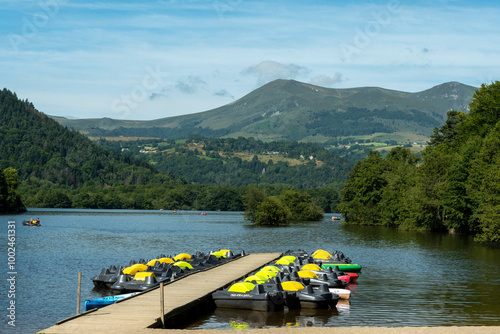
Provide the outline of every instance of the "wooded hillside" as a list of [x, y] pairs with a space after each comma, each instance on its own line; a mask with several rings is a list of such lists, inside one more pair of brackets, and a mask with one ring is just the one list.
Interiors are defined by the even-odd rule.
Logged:
[[484, 85], [474, 93], [469, 113], [458, 111], [450, 111], [445, 125], [435, 129], [429, 147], [425, 149], [421, 161], [406, 149], [400, 148], [393, 149], [385, 158], [373, 151], [368, 158], [356, 164], [345, 187], [341, 193], [340, 209], [349, 223], [390, 226], [404, 229], [441, 230], [473, 234], [479, 241], [500, 242], [500, 82], [496, 81], [490, 85]]
[[314, 143], [282, 142], [265, 142], [251, 138], [206, 138], [198, 136], [191, 136], [186, 140], [137, 140], [133, 141], [117, 140], [113, 141], [103, 140], [97, 140], [98, 144], [107, 149], [128, 154], [135, 158], [143, 159], [153, 165], [160, 171], [182, 179], [188, 183], [207, 184], [221, 184], [233, 186], [243, 186], [262, 183], [275, 184], [284, 183], [300, 189], [332, 187], [339, 190], [347, 178], [348, 172], [352, 169], [352, 164]]

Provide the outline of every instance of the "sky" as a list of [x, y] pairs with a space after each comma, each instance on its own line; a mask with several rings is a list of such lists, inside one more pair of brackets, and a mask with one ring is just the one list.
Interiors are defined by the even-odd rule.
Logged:
[[355, 1], [317, 0], [302, 1], [290, 0], [261, 1], [253, 0], [97, 0], [0, 0], [0, 89], [4, 87], [16, 93], [19, 98], [31, 100], [38, 110], [50, 115], [72, 118], [96, 118], [107, 117], [116, 119], [149, 120], [206, 111], [232, 102], [274, 79], [292, 79], [329, 88], [347, 88], [373, 86], [409, 92], [418, 92], [446, 82], [455, 81], [476, 87], [500, 79], [500, 5], [498, 1], [426, 0], [359, 0]]

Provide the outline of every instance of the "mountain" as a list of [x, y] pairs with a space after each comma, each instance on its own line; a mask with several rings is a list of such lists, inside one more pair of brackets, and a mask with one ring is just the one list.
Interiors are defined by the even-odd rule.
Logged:
[[323, 141], [341, 137], [370, 135], [376, 133], [393, 133], [410, 132], [429, 137], [434, 128], [444, 124], [448, 110], [466, 110], [476, 88], [456, 82], [445, 83], [421, 92], [413, 93], [370, 87], [343, 89], [326, 88], [291, 80], [276, 80], [257, 89], [236, 101], [212, 110], [192, 114], [147, 121], [113, 120], [108, 118], [75, 120], [55, 117], [58, 122], [70, 128], [79, 130], [90, 136], [129, 136], [171, 138], [181, 138], [193, 134], [209, 137], [255, 137], [261, 139]]

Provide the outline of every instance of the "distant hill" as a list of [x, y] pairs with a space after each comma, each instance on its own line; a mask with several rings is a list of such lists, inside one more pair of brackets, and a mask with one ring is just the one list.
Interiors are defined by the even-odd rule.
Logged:
[[183, 140], [154, 139], [132, 141], [114, 140], [98, 140], [97, 143], [109, 151], [124, 152], [137, 159], [144, 159], [160, 171], [181, 179], [190, 184], [213, 184], [233, 186], [246, 186], [252, 184], [287, 184], [298, 189], [327, 188], [339, 189], [347, 178], [353, 164], [337, 155], [314, 143], [302, 143], [290, 141], [277, 141], [265, 142], [251, 138], [204, 138], [197, 136]]
[[275, 80], [231, 103], [215, 109], [198, 113], [147, 121], [114, 120], [110, 118], [77, 120], [53, 117], [60, 123], [70, 128], [79, 130], [90, 136], [127, 136], [173, 138], [185, 138], [189, 135], [196, 134], [208, 137], [253, 137], [265, 140], [324, 141], [341, 137], [370, 135], [376, 133], [413, 133], [428, 137], [435, 127], [441, 126], [446, 121], [446, 113], [450, 110], [467, 110], [475, 88], [456, 82], [445, 83], [421, 92], [413, 93], [370, 87], [343, 89], [326, 88], [291, 80]]

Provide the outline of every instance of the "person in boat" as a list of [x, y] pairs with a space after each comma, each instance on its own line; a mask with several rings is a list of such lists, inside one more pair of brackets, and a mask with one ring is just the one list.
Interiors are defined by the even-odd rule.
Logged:
[[40, 223], [40, 219], [38, 218], [37, 217], [36, 223], [39, 224]]

